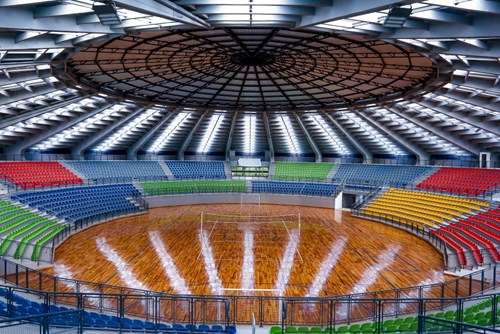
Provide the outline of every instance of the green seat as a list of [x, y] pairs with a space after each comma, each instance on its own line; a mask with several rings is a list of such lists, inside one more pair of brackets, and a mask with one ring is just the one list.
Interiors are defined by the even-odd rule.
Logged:
[[308, 333], [310, 331], [308, 327], [298, 327], [298, 332], [303, 333]]
[[491, 325], [491, 320], [488, 318], [483, 318], [479, 320], [476, 323], [476, 325], [481, 326], [487, 326]]
[[298, 331], [296, 327], [292, 326], [287, 326], [286, 329], [286, 333], [297, 333]]
[[272, 326], [270, 329], [270, 333], [272, 334], [281, 333], [282, 331], [282, 330], [281, 326]]
[[404, 319], [404, 323], [412, 323], [417, 319], [414, 317], [410, 317], [412, 316], [408, 317]]
[[323, 329], [319, 327], [311, 327], [310, 330], [310, 332], [315, 333], [322, 333], [323, 331]]
[[474, 319], [474, 320], [478, 321], [485, 318], [485, 313], [483, 312], [479, 312], [475, 314]]
[[349, 331], [351, 332], [360, 331], [361, 327], [361, 325], [359, 324], [354, 324], [350, 326]]
[[403, 324], [405, 319], [403, 318], [397, 318], [399, 319], [395, 319], [393, 324], [399, 326]]
[[399, 330], [399, 326], [397, 325], [392, 325], [388, 326], [384, 328], [384, 332], [398, 332]]
[[443, 319], [445, 317], [445, 313], [443, 312], [440, 312], [436, 313], [434, 317], [437, 318]]
[[349, 326], [340, 326], [340, 328], [339, 326], [335, 332], [338, 333], [348, 333], [349, 331]]
[[468, 314], [464, 316], [463, 322], [469, 323], [474, 322], [474, 320], [475, 314]]
[[374, 328], [374, 323], [365, 323], [361, 325], [360, 329], [364, 331], [365, 330], [369, 330]]
[[389, 320], [385, 320], [383, 323], [383, 326], [384, 328], [390, 326], [394, 324], [394, 320], [390, 319]]

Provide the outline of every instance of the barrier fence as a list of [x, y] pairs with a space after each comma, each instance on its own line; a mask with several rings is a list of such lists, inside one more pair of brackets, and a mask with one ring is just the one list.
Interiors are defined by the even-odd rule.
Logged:
[[[181, 296], [84, 281], [74, 280], [50, 275], [1, 258], [0, 263], [0, 279], [19, 288], [31, 290], [50, 304], [59, 304], [75, 307], [81, 304], [85, 309], [114, 314], [120, 316], [139, 317], [158, 322], [202, 323], [206, 322], [221, 323], [225, 321], [224, 312], [228, 312], [227, 321], [234, 325], [252, 324], [252, 313], [258, 326], [278, 324], [285, 320], [287, 325], [325, 326], [364, 321], [374, 321], [380, 318], [399, 317], [404, 315], [444, 309], [455, 299], [475, 295], [498, 285], [498, 273], [496, 265], [447, 282], [421, 286], [340, 296], [326, 292], [326, 298], [298, 298], [275, 296], [270, 293], [262, 295], [203, 296], [199, 295]], [[86, 298], [82, 301], [78, 301], [79, 295], [76, 291]], [[420, 299], [430, 300], [423, 306]]]

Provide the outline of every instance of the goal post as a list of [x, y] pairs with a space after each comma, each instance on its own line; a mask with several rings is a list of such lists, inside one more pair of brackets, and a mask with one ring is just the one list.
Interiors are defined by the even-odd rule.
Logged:
[[252, 239], [255, 244], [263, 243], [284, 244], [297, 244], [300, 237], [301, 229], [301, 221], [300, 214], [268, 215], [227, 215], [223, 214], [202, 212], [200, 218], [200, 234], [204, 236], [208, 243], [213, 246], [222, 243], [244, 243], [245, 233], [252, 232]]

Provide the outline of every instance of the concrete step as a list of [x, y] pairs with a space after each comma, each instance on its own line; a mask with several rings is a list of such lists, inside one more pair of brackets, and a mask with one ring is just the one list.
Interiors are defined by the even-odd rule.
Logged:
[[168, 179], [169, 180], [175, 180], [175, 177], [165, 162], [166, 161], [160, 160], [158, 162], [160, 166], [164, 172]]

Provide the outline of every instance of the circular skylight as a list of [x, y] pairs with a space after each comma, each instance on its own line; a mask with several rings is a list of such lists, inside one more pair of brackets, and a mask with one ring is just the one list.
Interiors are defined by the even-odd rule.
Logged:
[[435, 76], [436, 67], [430, 60], [414, 51], [376, 39], [308, 30], [293, 30], [278, 28], [217, 28], [210, 30], [199, 29], [143, 32], [137, 35], [127, 35], [90, 46], [82, 49], [68, 60], [66, 70], [81, 83], [92, 86], [103, 92], [121, 95], [129, 99], [150, 101], [170, 105], [235, 108], [277, 109], [309, 107], [335, 107], [379, 100], [388, 97], [395, 97], [410, 91], [419, 89]]

